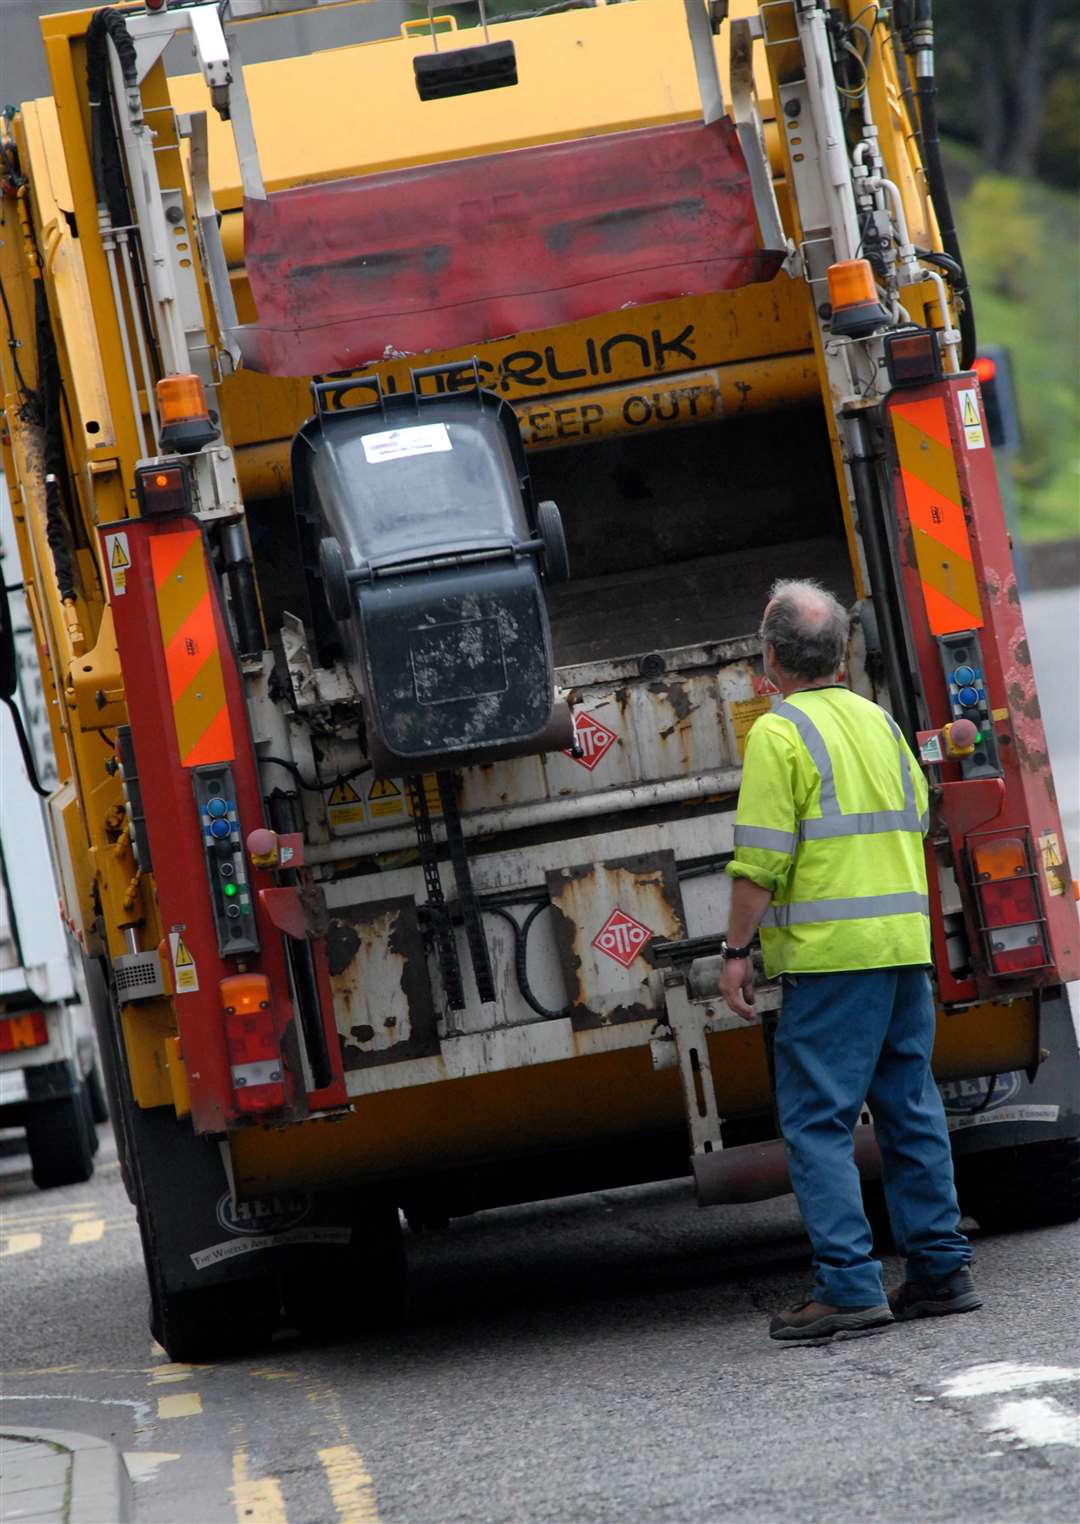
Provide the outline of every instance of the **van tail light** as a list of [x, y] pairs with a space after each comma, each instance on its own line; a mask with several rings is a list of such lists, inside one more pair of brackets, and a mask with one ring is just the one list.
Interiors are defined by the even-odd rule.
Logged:
[[0, 1018], [0, 1054], [47, 1045], [49, 1039], [47, 1025], [43, 1012], [35, 1011], [6, 1017]]
[[225, 978], [219, 985], [234, 1101], [237, 1111], [244, 1113], [264, 1113], [281, 1110], [287, 1102], [283, 1058], [273, 1021], [268, 980], [260, 974], [245, 974]]
[[1011, 975], [1043, 968], [1049, 965], [1043, 912], [1038, 883], [1025, 836], [1019, 834], [984, 840], [976, 844], [969, 842], [973, 878], [980, 912], [979, 921], [991, 969], [996, 974]]

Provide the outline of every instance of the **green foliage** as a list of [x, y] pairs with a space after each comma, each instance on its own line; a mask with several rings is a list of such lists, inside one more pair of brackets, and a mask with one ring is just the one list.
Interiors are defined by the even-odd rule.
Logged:
[[1029, 540], [1080, 536], [1080, 389], [1078, 385], [1076, 340], [1080, 325], [1080, 275], [1075, 252], [1080, 243], [1080, 209], [1074, 196], [1050, 188], [1037, 181], [1021, 181], [998, 175], [976, 175], [956, 206], [961, 245], [974, 297], [980, 345], [1000, 344], [1011, 352], [1024, 442], [1013, 464], [1012, 481], [1022, 536]]

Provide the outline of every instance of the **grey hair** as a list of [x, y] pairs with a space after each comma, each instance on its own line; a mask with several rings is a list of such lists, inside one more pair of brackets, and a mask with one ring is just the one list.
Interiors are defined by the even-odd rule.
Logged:
[[844, 666], [850, 623], [848, 613], [834, 595], [814, 579], [775, 581], [770, 592], [770, 599], [759, 633], [764, 648], [773, 645], [778, 665], [793, 676], [814, 680], [836, 674]]

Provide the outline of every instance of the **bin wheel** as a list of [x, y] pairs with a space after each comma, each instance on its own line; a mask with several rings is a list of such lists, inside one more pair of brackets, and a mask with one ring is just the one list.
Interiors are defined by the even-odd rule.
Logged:
[[562, 583], [569, 579], [570, 573], [569, 557], [561, 513], [554, 501], [544, 500], [537, 503], [537, 529], [543, 544], [543, 563], [545, 579], [552, 584]]
[[27, 1137], [34, 1183], [42, 1190], [88, 1181], [94, 1173], [93, 1127], [90, 1121], [88, 1101], [81, 1087], [73, 1095], [37, 1103], [31, 1108], [27, 1123]]
[[1080, 1137], [1057, 1139], [970, 1154], [956, 1160], [957, 1185], [962, 1211], [976, 1220], [985, 1233], [998, 1233], [1070, 1223], [1080, 1218]]
[[339, 622], [349, 619], [352, 611], [345, 562], [339, 541], [333, 537], [327, 537], [320, 540], [319, 549], [319, 559], [320, 575], [328, 608], [333, 618]]

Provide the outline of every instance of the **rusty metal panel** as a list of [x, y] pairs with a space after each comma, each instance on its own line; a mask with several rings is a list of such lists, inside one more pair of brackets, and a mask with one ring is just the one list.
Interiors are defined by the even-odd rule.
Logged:
[[345, 1071], [439, 1053], [436, 1015], [416, 906], [411, 897], [369, 903], [336, 907], [326, 935], [326, 949], [342, 1058]]
[[556, 943], [569, 997], [574, 1028], [580, 1029], [648, 1018], [657, 1006], [647, 981], [652, 968], [644, 955], [652, 936], [680, 938], [686, 935], [681, 893], [673, 851], [664, 850], [631, 857], [552, 870], [545, 875], [556, 921]]

